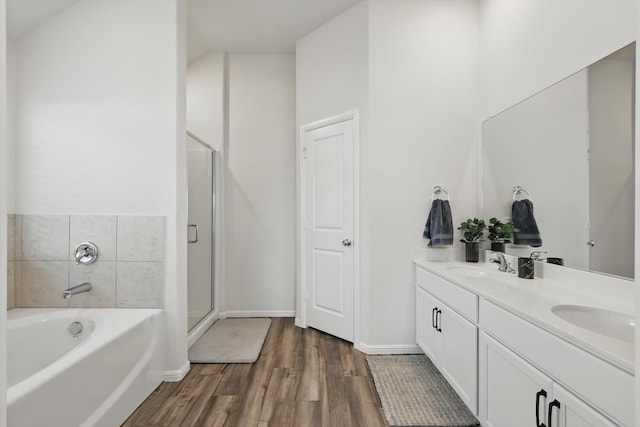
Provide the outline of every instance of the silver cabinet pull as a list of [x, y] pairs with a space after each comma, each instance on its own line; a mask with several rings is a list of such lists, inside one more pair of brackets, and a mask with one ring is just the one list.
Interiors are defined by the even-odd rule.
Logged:
[[589, 240], [587, 243], [588, 246], [593, 247], [595, 246], [595, 241], [593, 240]]
[[342, 245], [346, 247], [351, 246], [352, 244], [351, 240], [349, 239], [345, 239], [342, 241]]
[[194, 240], [190, 240], [188, 239], [187, 243], [197, 243], [198, 241], [198, 226], [195, 224], [190, 224], [189, 223], [188, 228], [194, 227], [192, 228], [195, 228], [195, 238]]

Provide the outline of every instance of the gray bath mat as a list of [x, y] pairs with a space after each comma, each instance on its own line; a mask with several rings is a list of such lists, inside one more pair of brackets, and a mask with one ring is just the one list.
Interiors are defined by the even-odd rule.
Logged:
[[375, 356], [366, 356], [378, 394], [380, 398], [385, 416], [390, 426], [457, 427], [479, 426], [478, 421], [428, 358], [424, 355], [377, 355]]
[[272, 320], [268, 318], [234, 318], [217, 320], [190, 349], [188, 354], [190, 362], [195, 363], [252, 363], [257, 360]]

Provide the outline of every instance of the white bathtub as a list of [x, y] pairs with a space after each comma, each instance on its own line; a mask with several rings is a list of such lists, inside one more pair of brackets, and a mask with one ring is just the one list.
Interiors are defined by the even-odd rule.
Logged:
[[[97, 426], [112, 427], [119, 426], [162, 381], [163, 367], [163, 326], [162, 311], [157, 309], [13, 309], [8, 312], [7, 335], [8, 368], [7, 413], [8, 427], [81, 427]], [[74, 336], [67, 330], [72, 322], [81, 322], [83, 331]]]

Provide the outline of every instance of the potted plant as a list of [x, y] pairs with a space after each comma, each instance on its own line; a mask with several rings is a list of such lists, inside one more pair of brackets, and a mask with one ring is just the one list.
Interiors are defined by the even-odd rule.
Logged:
[[458, 227], [462, 234], [463, 238], [461, 242], [465, 243], [465, 258], [467, 262], [478, 262], [479, 258], [479, 253], [480, 243], [483, 239], [485, 231], [487, 227], [484, 220], [476, 218], [469, 218]]
[[504, 223], [494, 217], [489, 220], [488, 231], [488, 238], [491, 242], [491, 250], [497, 252], [505, 252], [505, 243], [510, 243], [512, 234], [518, 231], [511, 222]]

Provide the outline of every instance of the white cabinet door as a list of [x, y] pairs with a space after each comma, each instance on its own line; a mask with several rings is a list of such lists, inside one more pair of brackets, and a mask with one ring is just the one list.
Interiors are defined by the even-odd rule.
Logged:
[[442, 312], [441, 316], [442, 346], [441, 364], [440, 368], [441, 372], [473, 413], [477, 415], [477, 326], [462, 317], [450, 309], [440, 304], [439, 308]]
[[416, 342], [439, 370], [473, 413], [477, 414], [477, 326], [465, 319], [434, 297], [419, 287], [416, 287]]
[[618, 425], [610, 421], [601, 415], [573, 394], [556, 383], [554, 383], [554, 399], [558, 402], [559, 407], [555, 406], [551, 415], [551, 419], [546, 427], [614, 427]]
[[436, 367], [440, 367], [442, 354], [442, 337], [437, 326], [441, 321], [441, 313], [438, 312], [438, 305], [443, 306], [436, 299], [419, 287], [416, 287], [416, 341], [419, 346], [431, 360]]
[[482, 426], [497, 427], [536, 426], [546, 422], [547, 416], [547, 407], [550, 402], [553, 384], [552, 380], [533, 367], [523, 359], [513, 353], [501, 344], [482, 332], [480, 336], [479, 369], [480, 373], [479, 378], [480, 387], [479, 416]]

